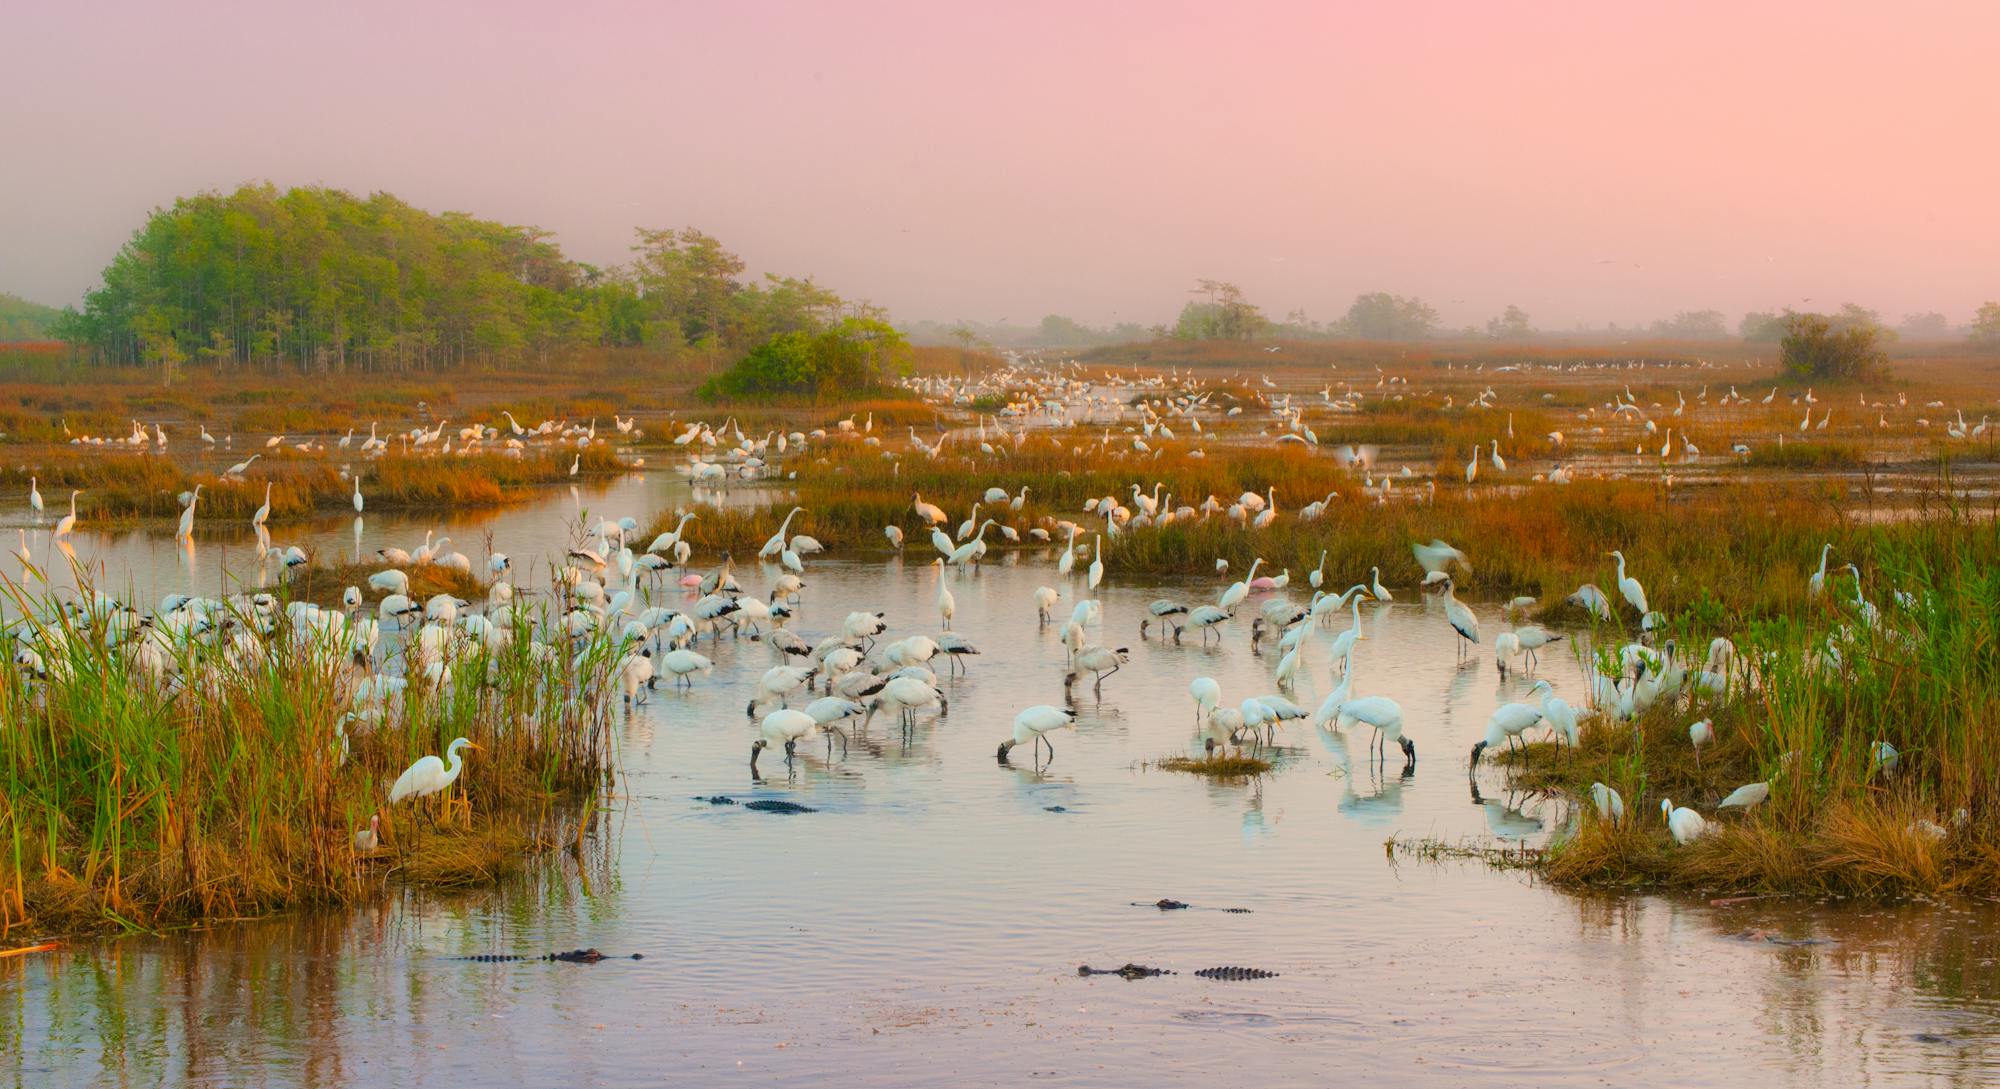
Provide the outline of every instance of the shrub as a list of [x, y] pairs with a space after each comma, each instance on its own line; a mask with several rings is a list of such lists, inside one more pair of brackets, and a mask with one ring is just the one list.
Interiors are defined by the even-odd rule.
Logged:
[[1873, 324], [1854, 324], [1837, 329], [1826, 316], [1815, 314], [1797, 314], [1788, 319], [1781, 343], [1781, 363], [1788, 374], [1799, 379], [1852, 379], [1866, 377], [1880, 369], [1886, 359], [1879, 344], [1883, 330]]
[[819, 333], [791, 332], [780, 334], [757, 346], [729, 369], [706, 382], [699, 390], [704, 397], [785, 394], [839, 394], [847, 396], [882, 386], [888, 380], [907, 371], [911, 351], [899, 332], [885, 323], [867, 318], [850, 318]]

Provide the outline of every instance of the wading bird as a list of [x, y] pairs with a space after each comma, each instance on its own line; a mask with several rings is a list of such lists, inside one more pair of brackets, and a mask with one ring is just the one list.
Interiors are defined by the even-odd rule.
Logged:
[[427, 755], [414, 762], [393, 784], [388, 795], [389, 802], [392, 806], [406, 799], [426, 797], [446, 790], [460, 775], [463, 769], [462, 749], [481, 749], [464, 737], [458, 737], [447, 746], [446, 753], [449, 763], [435, 755]]
[[1022, 710], [1015, 718], [1011, 738], [1000, 743], [997, 754], [998, 762], [1005, 764], [1013, 748], [1022, 743], [1030, 743], [1035, 746], [1035, 754], [1038, 758], [1043, 746], [1047, 747], [1049, 760], [1053, 760], [1053, 746], [1045, 736], [1054, 730], [1066, 728], [1074, 729], [1076, 713], [1073, 709], [1060, 708], [1050, 705], [1037, 705]]

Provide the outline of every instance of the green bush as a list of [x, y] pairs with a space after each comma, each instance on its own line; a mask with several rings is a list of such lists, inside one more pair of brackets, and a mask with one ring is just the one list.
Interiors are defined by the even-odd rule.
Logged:
[[1879, 345], [1883, 330], [1872, 324], [1853, 324], [1838, 328], [1826, 316], [1815, 314], [1795, 314], [1787, 321], [1781, 343], [1781, 363], [1788, 374], [1799, 379], [1852, 379], [1866, 377], [1880, 369], [1886, 357]]
[[899, 332], [884, 322], [863, 318], [847, 318], [834, 327], [818, 333], [794, 332], [779, 334], [757, 346], [726, 371], [705, 382], [699, 392], [707, 398], [797, 394], [850, 396], [880, 387], [908, 370], [910, 350]]

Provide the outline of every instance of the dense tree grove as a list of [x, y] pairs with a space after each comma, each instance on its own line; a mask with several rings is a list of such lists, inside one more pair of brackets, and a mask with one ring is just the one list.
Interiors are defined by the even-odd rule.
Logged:
[[80, 311], [66, 314], [54, 331], [98, 361], [171, 367], [190, 360], [324, 369], [433, 369], [467, 364], [540, 362], [581, 346], [645, 346], [671, 355], [690, 348], [742, 349], [784, 332], [824, 330], [846, 310], [841, 298], [807, 280], [774, 277], [745, 282], [743, 261], [697, 230], [639, 230], [631, 265], [605, 269], [570, 261], [544, 232], [451, 213], [431, 214], [382, 192], [364, 198], [326, 187], [278, 190], [267, 184], [185, 198], [153, 214], [116, 256]]

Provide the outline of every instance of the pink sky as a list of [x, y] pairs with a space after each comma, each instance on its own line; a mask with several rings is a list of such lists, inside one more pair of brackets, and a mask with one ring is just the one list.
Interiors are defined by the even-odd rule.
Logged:
[[700, 225], [762, 269], [804, 274], [908, 318], [1169, 320], [1198, 276], [1236, 280], [1269, 312], [1336, 317], [1359, 291], [1422, 294], [1455, 323], [1476, 322], [1515, 302], [1546, 326], [1647, 320], [1678, 309], [1865, 303], [1894, 316], [1934, 308], [1961, 322], [1981, 300], [2000, 297], [2000, 4], [1694, 3], [1159, 3], [182, 3], [38, 3], [9, 11], [0, 98], [0, 289], [57, 304], [76, 300], [147, 210], [188, 192], [251, 180], [390, 190], [417, 204], [551, 228], [574, 258], [623, 261], [633, 225]]

